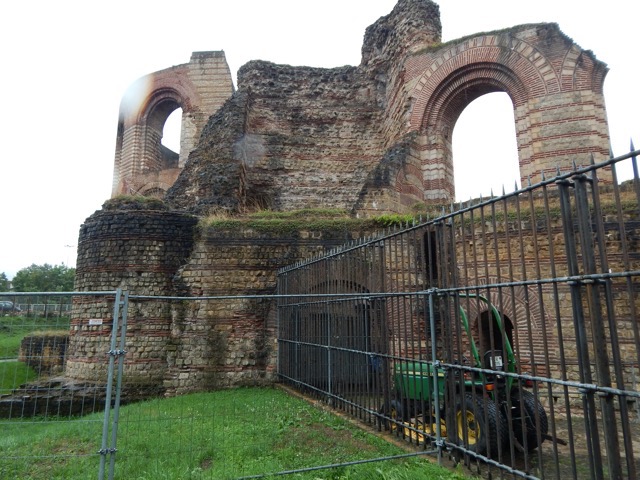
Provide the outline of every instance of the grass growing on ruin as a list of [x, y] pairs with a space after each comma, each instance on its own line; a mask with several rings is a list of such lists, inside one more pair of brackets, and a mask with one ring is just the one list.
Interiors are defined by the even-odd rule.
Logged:
[[378, 216], [367, 218], [357, 218], [340, 209], [303, 209], [291, 211], [283, 211], [261, 210], [241, 215], [232, 215], [222, 212], [213, 213], [200, 221], [200, 228], [204, 229], [211, 228], [229, 230], [249, 228], [261, 233], [274, 234], [294, 234], [301, 231], [325, 231], [334, 233], [339, 232], [352, 232], [360, 231], [369, 233], [395, 227], [402, 227], [410, 224], [417, 220], [420, 216], [411, 214], [382, 214]]
[[[119, 478], [152, 479], [229, 479], [407, 453], [403, 449], [368, 431], [363, 430], [322, 408], [317, 408], [278, 389], [247, 388], [189, 395], [168, 399], [158, 399], [123, 407], [120, 413], [115, 477]], [[100, 413], [85, 417], [57, 422], [0, 421], [3, 434], [0, 440], [0, 478], [51, 479], [82, 479], [95, 477], [98, 470], [102, 420]], [[379, 479], [394, 480], [425, 479], [460, 479], [465, 478], [419, 457], [400, 460], [377, 462], [292, 475], [288, 478], [316, 480], [329, 479]]]

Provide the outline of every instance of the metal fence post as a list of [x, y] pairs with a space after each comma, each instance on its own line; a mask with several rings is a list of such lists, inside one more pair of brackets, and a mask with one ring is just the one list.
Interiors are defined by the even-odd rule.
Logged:
[[110, 452], [108, 448], [110, 409], [111, 411], [111, 401], [115, 358], [112, 354], [115, 350], [117, 343], [118, 321], [119, 321], [122, 290], [117, 288], [114, 304], [112, 322], [112, 327], [110, 349], [107, 353], [109, 357], [107, 376], [107, 382], [105, 396], [105, 405], [103, 425], [101, 447], [98, 453], [101, 455], [98, 478], [100, 480], [104, 480], [106, 461], [106, 457]]
[[122, 388], [122, 383], [124, 363], [124, 357], [126, 353], [125, 348], [128, 311], [128, 305], [129, 293], [125, 292], [121, 310], [122, 320], [120, 328], [120, 335], [119, 348], [112, 356], [118, 356], [118, 367], [116, 385], [116, 394], [113, 411], [113, 419], [111, 431], [110, 463], [109, 470], [109, 480], [114, 480], [114, 474], [117, 446], [117, 436]]
[[[118, 289], [115, 296], [113, 313], [110, 349], [107, 353], [109, 358], [105, 396], [105, 405], [100, 455], [101, 455], [98, 478], [100, 480], [104, 480], [107, 456], [110, 460], [108, 478], [113, 480], [114, 474], [118, 419], [121, 394], [123, 366], [124, 361], [126, 328], [128, 304], [128, 293], [123, 294], [122, 290]], [[118, 363], [115, 398], [113, 402], [113, 419], [110, 429], [114, 376], [116, 357], [118, 357]], [[122, 315], [122, 322], [119, 321]]]
[[437, 456], [438, 464], [442, 464], [442, 449], [443, 445], [442, 434], [442, 429], [440, 413], [439, 376], [438, 377], [439, 363], [437, 356], [437, 343], [433, 295], [433, 291], [428, 293], [429, 315], [432, 350], [433, 393], [434, 392], [433, 398], [435, 414], [436, 432], [436, 438]]
[[[582, 287], [578, 281], [569, 281], [572, 307], [580, 378], [583, 407], [586, 439], [591, 465], [591, 478], [600, 480], [604, 478], [599, 436], [598, 432], [597, 417], [594, 395], [594, 391], [583, 385], [592, 385], [592, 376], [590, 368], [590, 359], [585, 321], [585, 314], [583, 306]], [[560, 203], [566, 250], [568, 271], [571, 277], [579, 276], [579, 265], [575, 233], [573, 229], [574, 221], [571, 205], [571, 194], [569, 189], [575, 187], [574, 183], [567, 180], [558, 182], [560, 194]]]

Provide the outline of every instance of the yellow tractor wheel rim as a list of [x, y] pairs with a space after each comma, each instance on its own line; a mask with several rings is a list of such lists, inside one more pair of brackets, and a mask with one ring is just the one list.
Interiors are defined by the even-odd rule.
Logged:
[[[397, 412], [396, 408], [392, 407], [390, 413], [390, 415], [391, 419], [396, 420], [397, 420]], [[397, 430], [397, 425], [394, 421], [390, 422], [390, 430], [393, 432]]]
[[465, 429], [466, 431], [467, 441], [469, 445], [475, 445], [477, 442], [480, 435], [480, 427], [476, 421], [474, 414], [468, 410], [466, 414], [462, 411], [458, 411], [456, 416], [457, 420], [457, 424], [458, 438], [465, 439]]

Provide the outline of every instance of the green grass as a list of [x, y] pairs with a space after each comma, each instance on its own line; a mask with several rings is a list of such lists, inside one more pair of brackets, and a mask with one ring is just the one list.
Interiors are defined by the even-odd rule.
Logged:
[[15, 388], [22, 384], [35, 380], [39, 375], [31, 368], [22, 362], [16, 361], [5, 361], [0, 363], [0, 395], [9, 394]]
[[18, 316], [0, 316], [0, 359], [17, 358], [21, 340], [27, 335], [39, 332], [50, 331], [69, 331], [69, 325], [70, 321], [68, 317], [55, 317], [51, 318]]
[[0, 316], [0, 395], [7, 394], [20, 385], [37, 379], [38, 375], [32, 368], [21, 362], [17, 361], [21, 342], [24, 337], [33, 334], [46, 335], [69, 331], [69, 318], [51, 318], [16, 316]]
[[[407, 453], [403, 449], [368, 431], [363, 430], [324, 409], [315, 407], [278, 389], [237, 389], [148, 401], [123, 407], [120, 414], [117, 446], [115, 478], [142, 480], [179, 479], [228, 479], [394, 455]], [[102, 416], [97, 414], [77, 419], [67, 419], [63, 421], [0, 421], [0, 452], [0, 478], [43, 479], [76, 479], [97, 478]], [[378, 479], [382, 480], [461, 479], [465, 477], [442, 468], [422, 458], [411, 458], [320, 470], [277, 478], [320, 480]]]

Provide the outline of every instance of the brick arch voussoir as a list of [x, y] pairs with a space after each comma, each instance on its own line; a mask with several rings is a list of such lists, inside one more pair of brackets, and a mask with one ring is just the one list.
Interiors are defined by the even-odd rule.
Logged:
[[153, 181], [145, 184], [139, 188], [135, 194], [142, 195], [146, 195], [152, 191], [161, 191], [165, 193], [169, 189], [171, 185], [164, 182]]
[[563, 91], [570, 91], [586, 89], [590, 89], [597, 93], [603, 94], [603, 86], [605, 77], [608, 71], [606, 65], [600, 62], [596, 61], [592, 54], [583, 50], [578, 46], [573, 44], [566, 53], [563, 60], [561, 71], [562, 71], [561, 84]]
[[424, 125], [426, 109], [434, 93], [439, 89], [446, 88], [447, 82], [460, 77], [460, 73], [473, 70], [474, 65], [494, 66], [485, 71], [488, 80], [501, 72], [510, 71], [512, 76], [523, 89], [507, 92], [511, 97], [516, 107], [523, 104], [530, 98], [560, 91], [561, 85], [550, 61], [533, 45], [508, 35], [487, 35], [470, 39], [430, 55], [411, 95], [415, 100], [410, 117], [411, 130], [418, 130]]
[[435, 90], [425, 110], [421, 128], [433, 127], [439, 124], [441, 120], [445, 120], [448, 125], [452, 126], [462, 112], [473, 100], [487, 93], [503, 91], [509, 95], [514, 105], [518, 105], [518, 99], [526, 94], [526, 87], [508, 70], [496, 64], [488, 65], [480, 65], [476, 64], [456, 72]]
[[188, 72], [183, 67], [176, 67], [167, 70], [153, 73], [140, 78], [130, 86], [122, 100], [120, 108], [120, 115], [123, 122], [124, 128], [143, 123], [144, 118], [158, 105], [166, 101], [172, 101], [179, 105], [185, 113], [197, 110], [200, 100], [195, 86], [188, 76]]
[[179, 92], [171, 88], [164, 88], [153, 91], [149, 94], [138, 113], [138, 123], [145, 124], [149, 122], [157, 108], [169, 103], [177, 105], [173, 110], [181, 107], [184, 111], [188, 109], [184, 108], [186, 104], [185, 100]]

